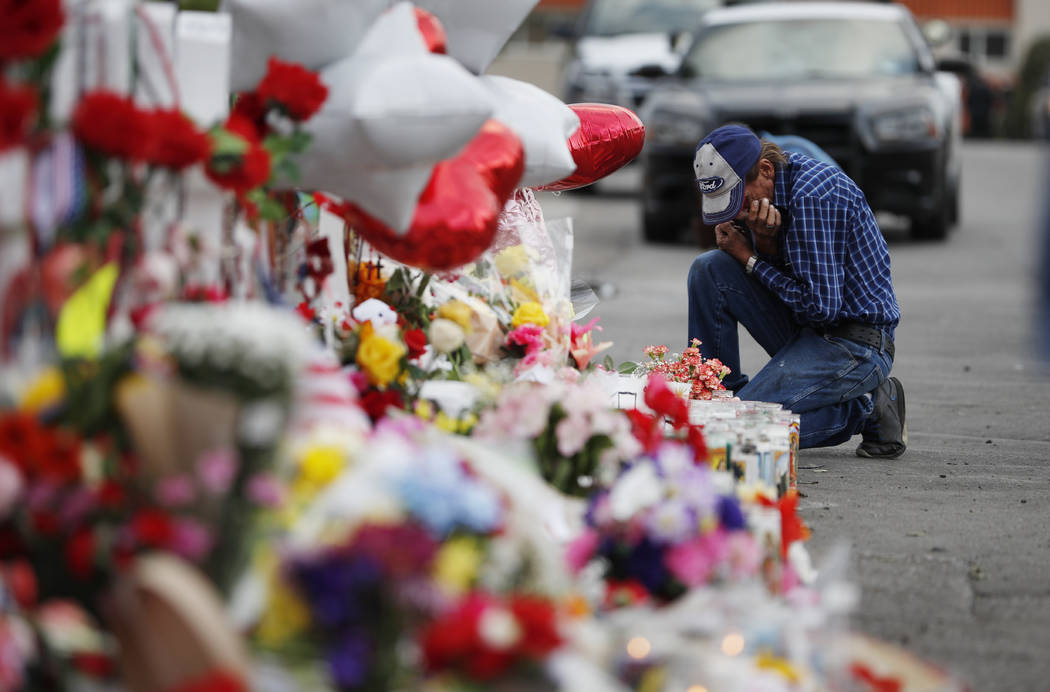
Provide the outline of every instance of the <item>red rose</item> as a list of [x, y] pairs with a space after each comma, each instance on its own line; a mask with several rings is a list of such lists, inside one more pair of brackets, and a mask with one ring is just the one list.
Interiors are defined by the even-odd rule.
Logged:
[[243, 117], [231, 114], [223, 128], [247, 141], [247, 149], [232, 166], [226, 161], [216, 159], [214, 150], [206, 168], [206, 175], [220, 187], [231, 190], [239, 195], [243, 195], [266, 182], [270, 176], [271, 160], [268, 151], [260, 145], [254, 125]]
[[319, 110], [327, 97], [328, 89], [320, 80], [318, 74], [310, 71], [295, 63], [287, 63], [271, 57], [268, 63], [268, 71], [258, 86], [256, 92], [263, 101], [276, 103], [292, 120], [300, 122], [308, 119]]
[[244, 92], [237, 95], [231, 114], [253, 124], [256, 139], [261, 140], [267, 133], [269, 129], [266, 123], [266, 103], [256, 92]]
[[54, 41], [64, 22], [64, 17], [61, 0], [0, 0], [0, 60], [29, 58], [37, 56], [49, 48]]
[[146, 160], [150, 163], [159, 166], [180, 170], [206, 159], [210, 151], [210, 140], [206, 134], [199, 131], [191, 119], [177, 109], [157, 109], [150, 113], [149, 117], [152, 121], [151, 129], [155, 134], [155, 140]]
[[111, 480], [105, 480], [98, 488], [95, 493], [97, 504], [104, 509], [118, 509], [124, 505], [127, 500], [127, 494], [125, 489], [118, 482]]
[[423, 355], [427, 343], [426, 334], [422, 328], [418, 328], [409, 330], [404, 333], [404, 341], [409, 350], [408, 359], [415, 359]]
[[374, 423], [384, 417], [385, 417], [388, 407], [403, 408], [404, 404], [401, 396], [398, 391], [393, 389], [382, 391], [375, 389], [370, 389], [363, 393], [360, 400], [361, 405]]
[[38, 457], [43, 446], [42, 428], [32, 415], [22, 412], [14, 411], [0, 417], [0, 455], [4, 456], [18, 468], [26, 477], [34, 465], [34, 460]]
[[38, 103], [37, 94], [30, 86], [8, 85], [0, 74], [0, 152], [22, 143], [26, 138], [32, 127], [36, 114]]
[[75, 577], [82, 580], [88, 579], [94, 570], [95, 562], [96, 544], [93, 532], [86, 527], [76, 532], [65, 545], [64, 551], [67, 564]]
[[140, 546], [162, 548], [169, 546], [174, 536], [174, 529], [170, 517], [161, 511], [155, 510], [142, 510], [132, 519], [131, 526], [132, 534]]
[[81, 466], [81, 441], [75, 434], [59, 429], [44, 429], [44, 445], [30, 472], [42, 478], [59, 483], [74, 482], [80, 479], [82, 471]]
[[562, 636], [558, 633], [555, 609], [549, 600], [532, 596], [522, 595], [513, 598], [509, 607], [524, 632], [518, 648], [522, 653], [535, 658], [542, 658], [562, 644]]
[[131, 99], [106, 90], [97, 90], [88, 93], [82, 97], [75, 110], [72, 119], [72, 129], [75, 135], [85, 147], [102, 154], [134, 161], [145, 160], [154, 147], [153, 121], [149, 113], [138, 108]]
[[115, 667], [113, 659], [109, 656], [103, 653], [93, 652], [74, 652], [70, 658], [70, 662], [75, 669], [81, 673], [96, 678], [103, 678], [111, 676], [115, 671]]

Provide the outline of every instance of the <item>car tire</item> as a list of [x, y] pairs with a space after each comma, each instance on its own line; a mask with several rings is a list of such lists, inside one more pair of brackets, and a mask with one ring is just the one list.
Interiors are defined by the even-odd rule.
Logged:
[[952, 209], [951, 195], [946, 195], [942, 201], [937, 211], [931, 214], [912, 217], [911, 228], [911, 237], [916, 240], [942, 240], [946, 238], [951, 225]]

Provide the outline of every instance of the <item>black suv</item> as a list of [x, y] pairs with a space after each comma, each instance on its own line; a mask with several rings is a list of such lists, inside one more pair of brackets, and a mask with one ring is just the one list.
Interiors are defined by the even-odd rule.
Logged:
[[743, 122], [760, 133], [801, 135], [823, 148], [863, 190], [872, 208], [910, 217], [913, 237], [941, 239], [957, 221], [958, 210], [961, 85], [956, 75], [937, 71], [931, 50], [909, 11], [904, 6], [857, 2], [782, 2], [713, 9], [705, 14], [679, 69], [651, 92], [640, 114], [648, 129], [643, 155], [643, 230], [647, 241], [671, 241], [699, 215], [691, 168], [696, 144], [706, 133], [725, 122]]

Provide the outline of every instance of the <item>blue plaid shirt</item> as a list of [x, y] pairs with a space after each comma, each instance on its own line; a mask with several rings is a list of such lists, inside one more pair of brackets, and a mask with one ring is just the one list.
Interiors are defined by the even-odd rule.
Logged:
[[800, 324], [819, 328], [849, 320], [887, 327], [891, 336], [901, 317], [892, 284], [888, 247], [862, 192], [854, 182], [840, 170], [799, 154], [790, 153], [787, 166], [778, 168], [774, 183], [774, 204], [785, 217], [778, 237], [779, 257], [760, 255], [753, 275], [788, 306]]

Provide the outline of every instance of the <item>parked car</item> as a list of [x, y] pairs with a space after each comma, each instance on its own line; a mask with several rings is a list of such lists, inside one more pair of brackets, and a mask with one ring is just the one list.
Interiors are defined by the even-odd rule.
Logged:
[[781, 2], [714, 9], [704, 14], [691, 46], [677, 70], [650, 93], [640, 114], [647, 127], [647, 140], [641, 156], [643, 167], [643, 227], [646, 240], [669, 241], [699, 216], [692, 175], [692, 160], [697, 142], [709, 131], [726, 122], [744, 122], [755, 130], [806, 137], [830, 154], [863, 190], [872, 208], [910, 217], [913, 237], [943, 239], [958, 217], [961, 84], [954, 74], [936, 71], [933, 54], [909, 11], [901, 5], [855, 2]]
[[562, 27], [560, 32], [572, 41], [571, 54], [564, 68], [562, 97], [567, 103], [590, 102], [612, 103], [635, 109], [642, 104], [656, 77], [662, 77], [678, 68], [682, 57], [689, 44], [692, 31], [706, 11], [722, 4], [722, 0], [589, 0], [572, 27]]

